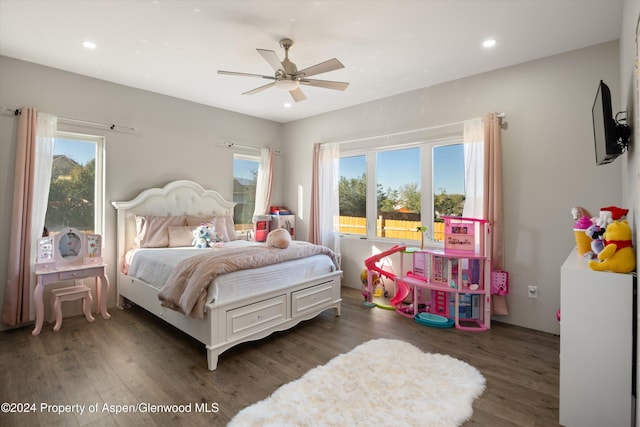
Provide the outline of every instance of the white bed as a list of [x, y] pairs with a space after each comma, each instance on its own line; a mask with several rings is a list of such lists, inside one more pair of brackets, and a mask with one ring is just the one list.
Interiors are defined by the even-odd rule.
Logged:
[[[304, 320], [311, 319], [327, 309], [334, 308], [339, 317], [341, 300], [340, 294], [341, 272], [328, 264], [325, 255], [317, 255], [306, 261], [292, 261], [249, 271], [239, 271], [218, 276], [208, 292], [204, 319], [193, 318], [162, 306], [158, 298], [158, 283], [152, 285], [153, 279], [144, 275], [143, 268], [134, 267], [140, 279], [123, 272], [127, 253], [136, 246], [136, 215], [174, 216], [187, 215], [192, 216], [231, 215], [235, 203], [227, 201], [217, 192], [209, 190], [192, 181], [180, 180], [172, 182], [161, 188], [153, 188], [145, 190], [132, 200], [111, 203], [117, 210], [117, 250], [118, 268], [117, 283], [118, 305], [122, 306], [124, 298], [142, 307], [206, 345], [209, 370], [216, 370], [219, 354], [237, 344], [266, 337], [276, 331], [289, 329]], [[165, 256], [175, 263], [190, 252], [199, 251], [191, 248], [171, 248]], [[225, 244], [232, 246], [252, 244], [237, 240]], [[139, 252], [152, 252], [151, 258], [157, 258], [155, 249], [140, 249]]]

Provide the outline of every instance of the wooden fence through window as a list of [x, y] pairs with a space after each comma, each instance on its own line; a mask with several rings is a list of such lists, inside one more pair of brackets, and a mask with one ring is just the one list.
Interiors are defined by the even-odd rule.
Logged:
[[[380, 215], [376, 221], [376, 236], [402, 240], [421, 240], [420, 233], [416, 231], [416, 228], [422, 225], [421, 221], [397, 219], [391, 219]], [[340, 232], [351, 234], [366, 235], [366, 218], [361, 217], [339, 216]], [[435, 241], [444, 241], [444, 222], [436, 222], [429, 229], [428, 234], [432, 236]]]

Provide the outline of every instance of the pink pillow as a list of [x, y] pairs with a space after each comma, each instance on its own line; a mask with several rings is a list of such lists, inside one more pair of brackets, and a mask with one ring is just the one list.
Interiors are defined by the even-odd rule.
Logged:
[[[221, 216], [205, 217], [187, 217], [186, 219], [187, 225], [195, 227], [200, 225], [204, 223], [210, 223], [214, 225], [215, 230], [220, 236], [223, 242], [228, 242], [231, 240], [227, 230], [228, 230], [225, 217], [220, 215]], [[235, 230], [234, 235], [235, 237]]]
[[171, 226], [168, 228], [169, 238], [169, 247], [185, 247], [192, 246], [194, 237], [193, 232], [193, 226]]
[[149, 215], [145, 216], [140, 215], [136, 215], [136, 224], [137, 236], [135, 241], [140, 248], [169, 247], [169, 237], [168, 228], [171, 226], [184, 226], [186, 220], [185, 216], [153, 216]]

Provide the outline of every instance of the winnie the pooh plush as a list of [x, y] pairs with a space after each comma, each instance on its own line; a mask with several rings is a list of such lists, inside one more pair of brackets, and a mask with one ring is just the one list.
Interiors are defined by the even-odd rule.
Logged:
[[598, 260], [591, 260], [588, 265], [592, 270], [601, 271], [608, 271], [620, 273], [628, 273], [635, 270], [636, 259], [631, 239], [631, 229], [626, 221], [615, 221], [606, 226], [606, 230], [603, 236], [605, 243], [605, 247], [597, 256]]

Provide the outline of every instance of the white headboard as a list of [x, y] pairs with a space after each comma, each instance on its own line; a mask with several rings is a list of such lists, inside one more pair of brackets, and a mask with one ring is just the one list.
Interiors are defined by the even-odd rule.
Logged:
[[233, 215], [233, 208], [235, 203], [225, 200], [217, 191], [204, 189], [200, 184], [187, 180], [178, 180], [169, 183], [162, 188], [151, 188], [143, 191], [131, 201], [115, 201], [111, 203], [117, 210], [117, 253], [119, 268], [127, 251], [135, 246], [136, 228], [135, 215], [177, 216], [181, 215], [204, 216], [215, 214], [228, 214]]

